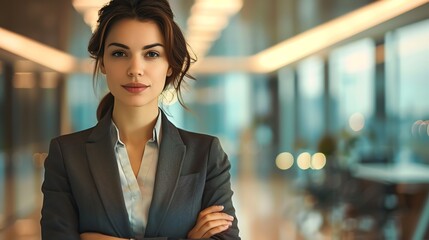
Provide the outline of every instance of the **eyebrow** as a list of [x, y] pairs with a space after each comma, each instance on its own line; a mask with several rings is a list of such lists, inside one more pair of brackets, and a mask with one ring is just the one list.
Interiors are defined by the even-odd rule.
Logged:
[[[111, 46], [115, 46], [120, 47], [126, 49], [131, 49], [128, 46], [120, 43], [113, 42], [108, 45], [108, 47]], [[153, 43], [155, 44], [150, 44], [143, 47], [144, 50], [152, 48], [158, 46], [165, 47], [160, 43]]]

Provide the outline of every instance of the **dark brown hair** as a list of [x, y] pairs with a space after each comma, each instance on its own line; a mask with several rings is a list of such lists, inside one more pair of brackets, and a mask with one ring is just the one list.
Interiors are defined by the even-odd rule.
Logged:
[[[185, 76], [189, 78], [194, 79], [188, 72], [190, 65], [195, 59], [190, 56], [184, 36], [179, 27], [174, 21], [174, 15], [167, 0], [112, 0], [99, 10], [99, 14], [98, 25], [89, 42], [88, 49], [90, 55], [95, 61], [95, 65], [93, 79], [96, 81], [102, 59], [104, 52], [106, 38], [112, 26], [120, 20], [125, 19], [134, 19], [142, 21], [152, 21], [156, 23], [160, 30], [164, 38], [167, 55], [167, 59], [172, 72], [170, 76], [166, 77], [166, 81], [164, 90], [170, 86], [174, 88], [181, 105], [186, 108], [181, 93], [181, 85]], [[97, 109], [97, 119], [100, 119], [109, 109], [113, 107], [114, 99], [113, 95], [109, 92], [101, 101]]]

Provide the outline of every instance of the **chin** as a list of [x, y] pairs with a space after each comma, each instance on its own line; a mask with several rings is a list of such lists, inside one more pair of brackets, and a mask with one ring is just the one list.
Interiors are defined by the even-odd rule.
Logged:
[[150, 101], [132, 101], [134, 102], [129, 102], [127, 105], [127, 106], [132, 107], [138, 108], [141, 107], [145, 107], [154, 106], [158, 107], [158, 102], [155, 103]]

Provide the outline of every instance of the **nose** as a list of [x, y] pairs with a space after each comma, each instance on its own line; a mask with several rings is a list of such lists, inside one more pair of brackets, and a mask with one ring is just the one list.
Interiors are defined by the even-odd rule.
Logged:
[[143, 60], [139, 57], [136, 56], [131, 58], [129, 66], [127, 73], [127, 75], [136, 79], [142, 76], [143, 76], [144, 71]]

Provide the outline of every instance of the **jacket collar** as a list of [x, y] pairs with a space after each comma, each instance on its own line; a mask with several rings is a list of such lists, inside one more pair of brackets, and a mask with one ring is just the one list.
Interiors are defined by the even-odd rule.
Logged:
[[[115, 140], [111, 137], [115, 130], [111, 120], [112, 110], [110, 110], [97, 124], [88, 138], [86, 146], [89, 165], [97, 188], [108, 216], [116, 232], [121, 236], [128, 236], [132, 235], [132, 231], [129, 222], [121, 188], [120, 179], [114, 149]], [[162, 140], [160, 146], [158, 163], [153, 196], [149, 211], [148, 222], [146, 228], [146, 236], [157, 236], [160, 228], [168, 211], [175, 192], [180, 175], [186, 151], [186, 147], [177, 128], [169, 121], [165, 114], [161, 111], [162, 116], [161, 127]]]
[[158, 163], [153, 196], [150, 209], [149, 211], [148, 224], [146, 228], [146, 236], [151, 237], [157, 236], [169, 209], [172, 200], [176, 190], [186, 152], [186, 147], [181, 137], [177, 128], [170, 122], [161, 110], [162, 118], [162, 138], [159, 155]]
[[116, 233], [120, 236], [132, 236], [132, 233], [122, 193], [120, 179], [112, 139], [112, 128], [111, 117], [112, 111], [110, 110], [98, 123], [94, 128], [87, 140], [86, 147], [89, 167], [93, 177], [94, 181], [107, 215]]

